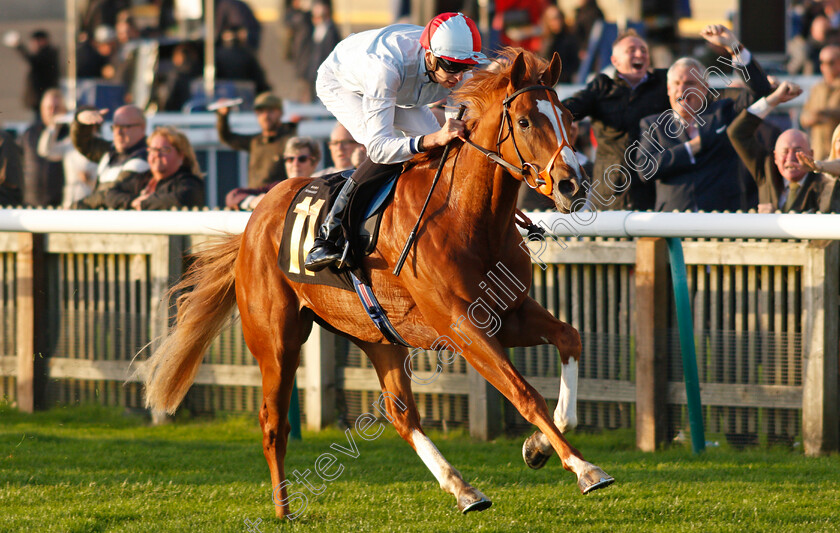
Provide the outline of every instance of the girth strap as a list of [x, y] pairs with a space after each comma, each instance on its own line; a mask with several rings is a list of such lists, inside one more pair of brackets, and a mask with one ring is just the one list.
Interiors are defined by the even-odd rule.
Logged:
[[390, 342], [393, 344], [411, 347], [401, 336], [392, 325], [381, 305], [376, 298], [370, 286], [360, 281], [354, 273], [350, 272], [356, 292], [365, 310], [375, 325], [386, 338]]

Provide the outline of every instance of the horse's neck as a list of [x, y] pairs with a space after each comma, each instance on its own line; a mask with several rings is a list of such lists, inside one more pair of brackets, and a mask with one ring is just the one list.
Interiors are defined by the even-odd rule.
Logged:
[[503, 235], [510, 226], [515, 208], [519, 183], [510, 177], [497, 165], [473, 148], [463, 145], [455, 161], [455, 171], [446, 172], [446, 182], [441, 189], [446, 189], [447, 201], [459, 215], [457, 223], [466, 227], [462, 229], [474, 234], [485, 233], [492, 238]]

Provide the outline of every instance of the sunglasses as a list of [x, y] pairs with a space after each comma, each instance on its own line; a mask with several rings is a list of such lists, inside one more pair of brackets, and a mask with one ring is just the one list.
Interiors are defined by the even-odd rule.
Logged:
[[175, 150], [171, 147], [148, 147], [147, 149], [148, 153], [166, 156], [172, 153]]
[[461, 63], [452, 61], [442, 58], [438, 58], [438, 66], [445, 72], [451, 74], [457, 74], [471, 69], [474, 65], [469, 64], [465, 63]]
[[284, 157], [284, 162], [287, 163], [291, 163], [295, 161], [299, 163], [304, 163], [313, 158], [310, 157], [312, 156], [303, 155], [299, 155], [297, 156], [288, 156]]

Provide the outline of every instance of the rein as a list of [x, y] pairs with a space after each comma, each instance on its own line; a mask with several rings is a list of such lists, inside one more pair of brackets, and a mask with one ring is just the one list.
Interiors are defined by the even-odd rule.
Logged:
[[[513, 100], [523, 93], [535, 90], [545, 90], [550, 103], [551, 99], [549, 91], [556, 93], [553, 88], [543, 85], [532, 85], [518, 90], [505, 98], [502, 103], [503, 107], [503, 115], [498, 134], [495, 152], [485, 148], [467, 139], [466, 143], [480, 152], [489, 159], [512, 173], [520, 175], [528, 186], [547, 196], [551, 197], [553, 183], [550, 174], [552, 168], [557, 158], [568, 143], [566, 139], [558, 139], [558, 147], [543, 170], [539, 171], [533, 163], [526, 162], [517, 146], [509, 107]], [[520, 162], [521, 167], [517, 167], [504, 159], [500, 154], [500, 146], [509, 136], [512, 140], [515, 152]], [[557, 114], [556, 106], [552, 106], [558, 124], [562, 124], [561, 119]], [[508, 133], [503, 136], [505, 124], [507, 124]]]

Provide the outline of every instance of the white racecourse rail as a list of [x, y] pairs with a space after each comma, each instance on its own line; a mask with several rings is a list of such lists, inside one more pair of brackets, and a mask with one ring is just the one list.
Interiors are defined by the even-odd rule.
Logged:
[[[765, 214], [743, 213], [665, 213], [618, 211], [602, 212], [583, 212], [567, 215], [550, 212], [528, 213], [533, 221], [558, 236], [608, 237], [747, 238], [790, 239], [817, 239], [840, 240], [840, 214]], [[0, 209], [0, 231], [40, 233], [101, 233], [187, 235], [216, 235], [242, 233], [250, 216], [250, 212], [221, 211], [90, 211], [23, 209]]]

